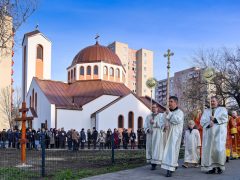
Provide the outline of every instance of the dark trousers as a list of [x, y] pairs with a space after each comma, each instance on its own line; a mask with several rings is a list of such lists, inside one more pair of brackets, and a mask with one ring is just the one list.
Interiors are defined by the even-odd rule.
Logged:
[[88, 149], [90, 149], [91, 141], [92, 140], [88, 140]]
[[95, 150], [96, 148], [97, 141], [95, 140], [93, 140], [93, 145]]
[[68, 143], [68, 150], [71, 150], [72, 148], [72, 141], [67, 141]]
[[85, 143], [86, 142], [81, 142], [81, 149], [84, 149]]

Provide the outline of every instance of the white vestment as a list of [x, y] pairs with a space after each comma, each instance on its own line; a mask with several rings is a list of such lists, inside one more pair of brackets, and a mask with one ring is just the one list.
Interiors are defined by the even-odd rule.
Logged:
[[200, 122], [203, 128], [202, 153], [201, 168], [202, 171], [207, 171], [211, 170], [216, 167], [223, 169], [221, 170], [225, 170], [225, 166], [226, 156], [225, 152], [226, 148], [225, 146], [226, 144], [227, 129], [228, 115], [227, 109], [223, 107], [217, 107], [215, 110], [214, 115], [214, 119], [215, 117], [218, 122], [218, 123], [213, 125], [213, 127], [209, 128], [206, 127], [210, 124], [210, 118], [212, 114], [212, 110], [210, 109], [205, 109]]
[[171, 112], [169, 112], [168, 116], [165, 112], [164, 114], [165, 118], [165, 123], [166, 121], [168, 122], [170, 126], [169, 128], [169, 132], [168, 136], [164, 150], [161, 168], [172, 171], [175, 171], [175, 169], [178, 165], [178, 160], [181, 142], [182, 136], [183, 126], [184, 120], [184, 116], [183, 112], [179, 109], [178, 109]]
[[192, 129], [191, 133], [189, 129], [185, 131], [184, 142], [185, 149], [184, 162], [191, 163], [197, 163], [199, 162], [200, 154], [200, 149], [198, 147], [202, 146], [201, 145], [200, 133], [199, 132], [197, 129]]
[[[164, 147], [163, 146], [163, 131], [161, 128], [164, 124], [163, 114], [161, 113], [160, 113], [153, 117], [153, 115], [152, 114], [148, 115], [145, 121], [144, 126], [144, 130], [146, 134], [146, 158], [148, 163], [155, 164], [161, 164]], [[152, 118], [154, 120], [154, 124], [151, 124], [150, 122]]]

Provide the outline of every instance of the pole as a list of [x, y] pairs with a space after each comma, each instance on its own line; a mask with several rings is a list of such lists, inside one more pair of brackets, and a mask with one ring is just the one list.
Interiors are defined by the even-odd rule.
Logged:
[[26, 107], [26, 103], [24, 101], [22, 104], [22, 127], [21, 142], [21, 160], [22, 164], [26, 164], [26, 110], [25, 112]]
[[114, 132], [112, 135], [112, 164], [116, 163], [115, 162], [114, 157]]
[[41, 140], [42, 154], [42, 171], [41, 174], [42, 172], [42, 177], [46, 176], [45, 175], [45, 135], [43, 131], [41, 134]]
[[152, 87], [151, 89], [151, 111], [152, 109]]

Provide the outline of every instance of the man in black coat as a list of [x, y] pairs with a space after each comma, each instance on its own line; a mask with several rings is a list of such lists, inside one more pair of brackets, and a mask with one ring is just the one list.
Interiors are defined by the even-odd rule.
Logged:
[[59, 134], [59, 139], [60, 147], [63, 149], [65, 149], [66, 139], [66, 131], [65, 133], [64, 128], [61, 128], [61, 130]]
[[93, 131], [92, 136], [93, 141], [94, 149], [96, 149], [96, 147], [98, 136], [98, 132], [95, 127], [93, 127]]

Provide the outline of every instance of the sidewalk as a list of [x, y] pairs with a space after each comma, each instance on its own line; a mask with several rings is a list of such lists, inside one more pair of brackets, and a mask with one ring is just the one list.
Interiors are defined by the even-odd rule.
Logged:
[[[153, 171], [150, 170], [150, 166], [146, 166], [128, 170], [121, 171], [113, 173], [110, 173], [102, 175], [85, 178], [84, 180], [119, 180], [119, 179], [124, 180], [146, 180], [167, 179], [171, 179], [192, 180], [210, 180], [208, 179], [215, 180], [240, 180], [240, 160], [231, 160], [230, 162], [226, 164], [226, 170], [223, 174], [219, 175], [218, 174], [208, 175], [200, 171], [200, 168], [191, 168], [185, 169], [181, 167], [180, 166], [176, 172], [175, 172], [171, 178], [166, 178], [165, 175], [166, 172], [159, 167], [157, 167], [157, 170]], [[182, 165], [182, 163], [179, 164]]]

